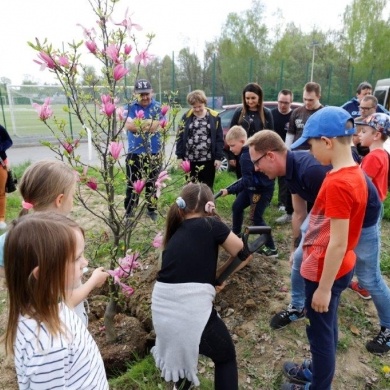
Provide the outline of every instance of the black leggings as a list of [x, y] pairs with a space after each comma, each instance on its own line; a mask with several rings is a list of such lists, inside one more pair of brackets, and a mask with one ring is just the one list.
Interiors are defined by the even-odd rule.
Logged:
[[[235, 349], [231, 336], [226, 326], [222, 320], [218, 315], [215, 309], [213, 308], [209, 319], [202, 334], [199, 347], [199, 353], [210, 358], [215, 363], [215, 377], [214, 382], [215, 386], [215, 390], [238, 390], [238, 374]], [[177, 389], [186, 390], [190, 388], [191, 384], [187, 379], [182, 379], [176, 383]]]

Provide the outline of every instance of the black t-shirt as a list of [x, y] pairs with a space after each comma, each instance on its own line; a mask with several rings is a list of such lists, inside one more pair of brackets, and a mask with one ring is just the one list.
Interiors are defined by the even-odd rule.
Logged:
[[191, 283], [189, 282], [215, 284], [218, 255], [218, 248], [227, 238], [230, 233], [230, 229], [216, 217], [204, 217], [202, 218], [193, 218], [184, 220], [171, 238], [162, 254], [162, 267], [158, 274], [157, 281], [165, 283]]
[[286, 135], [289, 127], [289, 123], [291, 115], [293, 111], [291, 110], [289, 113], [285, 114], [280, 113], [277, 107], [275, 107], [275, 108], [271, 110], [273, 118], [274, 124], [274, 130], [279, 134], [281, 138], [285, 141]]

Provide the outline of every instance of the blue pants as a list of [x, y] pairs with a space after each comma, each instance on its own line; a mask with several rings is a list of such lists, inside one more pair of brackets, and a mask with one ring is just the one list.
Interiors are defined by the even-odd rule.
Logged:
[[347, 288], [353, 276], [353, 270], [339, 279], [335, 280], [331, 290], [331, 297], [327, 313], [318, 313], [311, 308], [313, 294], [317, 290], [319, 283], [304, 279], [306, 296], [305, 305], [306, 316], [309, 322], [306, 328], [307, 337], [309, 341], [312, 358], [311, 369], [313, 376], [310, 389], [315, 390], [330, 390], [332, 381], [334, 376], [336, 360], [336, 353], [338, 338], [338, 322], [337, 313], [341, 292]]
[[369, 291], [377, 311], [381, 326], [388, 328], [390, 328], [390, 290], [383, 278], [380, 268], [380, 232], [381, 218], [379, 218], [378, 223], [371, 227], [363, 228], [357, 247], [354, 249], [357, 256], [355, 271], [359, 285]]
[[[250, 213], [249, 217], [253, 226], [267, 226], [263, 218], [263, 215], [266, 208], [270, 203], [272, 198], [274, 189], [269, 190], [260, 193], [254, 193], [246, 189], [242, 190], [237, 196], [232, 206], [233, 218], [233, 224], [232, 229], [233, 233], [237, 234], [241, 233], [242, 226], [244, 218], [244, 210], [250, 205]], [[275, 245], [271, 235], [269, 237], [265, 245], [271, 249], [275, 249]]]

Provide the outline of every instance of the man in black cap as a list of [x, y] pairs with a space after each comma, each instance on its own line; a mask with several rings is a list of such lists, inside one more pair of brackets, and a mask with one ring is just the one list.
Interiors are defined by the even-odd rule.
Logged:
[[[160, 159], [161, 142], [159, 130], [160, 124], [160, 120], [164, 118], [161, 114], [161, 104], [154, 99], [152, 94], [153, 90], [149, 81], [145, 79], [140, 79], [135, 82], [134, 91], [137, 98], [136, 101], [126, 106], [127, 112], [127, 117], [126, 126], [128, 138], [128, 154], [126, 160], [126, 173], [128, 182], [124, 204], [127, 216], [131, 216], [133, 207], [138, 203], [138, 194], [134, 193], [134, 189], [133, 185], [137, 180], [146, 179], [146, 195], [148, 215], [153, 221], [157, 221], [156, 202], [156, 195], [155, 182], [160, 171]], [[138, 118], [142, 121], [134, 120]]]

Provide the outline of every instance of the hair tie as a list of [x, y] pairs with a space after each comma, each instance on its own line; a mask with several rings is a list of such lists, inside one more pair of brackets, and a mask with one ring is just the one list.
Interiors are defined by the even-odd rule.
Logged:
[[33, 204], [30, 203], [23, 200], [22, 203], [22, 208], [28, 210], [32, 208], [33, 208]]
[[212, 201], [208, 201], [205, 205], [205, 212], [209, 214], [212, 214], [215, 209], [215, 205]]
[[186, 207], [186, 203], [182, 197], [178, 197], [176, 200], [176, 202], [177, 206], [181, 209], [185, 209]]

